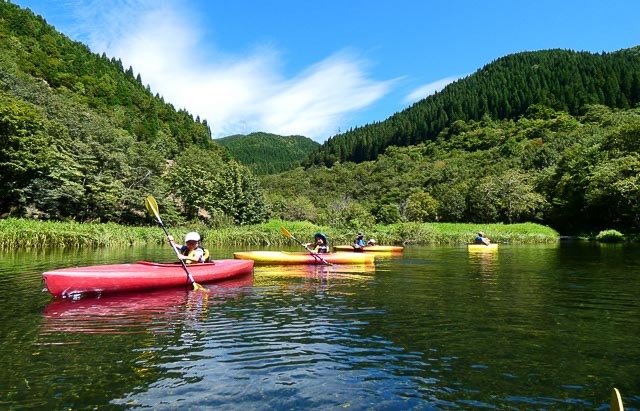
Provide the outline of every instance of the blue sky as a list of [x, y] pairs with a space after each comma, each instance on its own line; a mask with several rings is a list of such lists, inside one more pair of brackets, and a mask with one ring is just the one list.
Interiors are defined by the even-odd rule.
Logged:
[[284, 135], [300, 134], [322, 142], [336, 133], [383, 120], [438, 90], [456, 79], [469, 75], [497, 58], [517, 52], [557, 48], [593, 52], [609, 52], [640, 45], [640, 0], [582, 0], [578, 1], [548, 0], [525, 1], [511, 0], [232, 0], [12, 0], [18, 5], [41, 15], [60, 32], [89, 46], [92, 51], [121, 59], [126, 69], [129, 65], [153, 91], [175, 106], [208, 120], [214, 138], [260, 131]]

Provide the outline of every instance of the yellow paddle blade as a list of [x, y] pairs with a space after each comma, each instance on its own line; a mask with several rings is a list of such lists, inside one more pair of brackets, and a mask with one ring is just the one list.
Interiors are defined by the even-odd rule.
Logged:
[[152, 214], [158, 219], [159, 215], [158, 205], [155, 199], [152, 195], [150, 195], [145, 198], [145, 207], [147, 208], [148, 212]]
[[212, 290], [210, 290], [195, 282], [193, 282], [193, 290], [195, 291], [199, 291], [207, 293], [208, 293]]
[[289, 238], [293, 238], [293, 236], [285, 227], [281, 227], [281, 231], [285, 236]]

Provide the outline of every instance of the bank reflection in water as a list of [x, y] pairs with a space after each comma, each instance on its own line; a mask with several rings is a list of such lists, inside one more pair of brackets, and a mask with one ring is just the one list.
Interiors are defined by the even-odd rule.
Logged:
[[209, 306], [233, 297], [234, 292], [253, 285], [253, 275], [249, 274], [238, 278], [211, 284], [203, 284], [210, 292], [193, 291], [185, 288], [107, 295], [93, 298], [89, 297], [77, 300], [67, 299], [54, 299], [44, 308], [41, 334], [48, 334], [64, 332], [107, 334], [122, 334], [146, 332], [159, 333], [170, 332], [168, 325], [174, 320], [205, 318]]

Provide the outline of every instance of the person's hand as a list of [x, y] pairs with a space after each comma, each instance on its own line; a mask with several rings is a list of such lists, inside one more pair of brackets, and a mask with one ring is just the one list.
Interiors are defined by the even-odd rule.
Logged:
[[174, 242], [174, 238], [170, 235], [167, 236], [169, 242]]

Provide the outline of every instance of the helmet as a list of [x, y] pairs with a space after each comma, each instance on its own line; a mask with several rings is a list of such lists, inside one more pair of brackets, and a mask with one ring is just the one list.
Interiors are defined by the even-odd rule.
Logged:
[[200, 235], [196, 232], [190, 232], [185, 235], [185, 242], [192, 241], [200, 241]]
[[359, 232], [358, 235], [358, 237], [363, 237], [364, 235], [364, 233], [363, 232]]
[[375, 239], [370, 239], [369, 242], [371, 244], [375, 244], [376, 243]]

